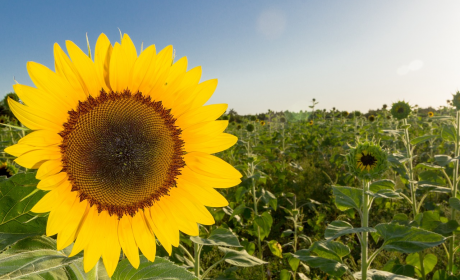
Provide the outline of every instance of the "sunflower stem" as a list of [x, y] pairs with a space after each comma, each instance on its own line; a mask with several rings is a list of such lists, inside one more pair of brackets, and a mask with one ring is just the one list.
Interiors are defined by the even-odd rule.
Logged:
[[198, 278], [200, 278], [200, 255], [202, 246], [196, 243], [194, 243], [194, 260], [195, 260], [194, 264], [195, 276]]
[[[362, 239], [361, 248], [361, 269], [362, 279], [367, 279], [368, 261], [368, 233], [366, 232], [362, 232], [361, 235], [361, 241]], [[366, 192], [369, 190], [370, 182], [367, 180], [363, 180], [363, 215], [361, 223], [363, 228], [368, 227], [369, 221], [369, 196]]]
[[[452, 237], [449, 244], [448, 265], [448, 271], [447, 269], [449, 275], [453, 275], [454, 251], [455, 239], [455, 235], [456, 234], [452, 233]], [[455, 151], [455, 157], [458, 157], [460, 154], [459, 144], [460, 132], [460, 127], [459, 129], [460, 121], [460, 110], [456, 110], [456, 128]], [[459, 164], [457, 159], [454, 163], [453, 175], [452, 184], [452, 196], [453, 198], [457, 197], [458, 179], [458, 170]], [[456, 220], [456, 211], [452, 206], [451, 211], [451, 220]]]
[[412, 157], [412, 152], [407, 124], [407, 121], [406, 117], [403, 121], [403, 122], [406, 127], [404, 129], [404, 134], [406, 150], [406, 155], [408, 159], [408, 172], [410, 189], [411, 195], [412, 204], [412, 208], [414, 219], [418, 212], [416, 197], [416, 187], [414, 183], [414, 179]]
[[97, 263], [87, 274], [86, 272], [87, 280], [96, 280], [98, 279], [97, 270]]

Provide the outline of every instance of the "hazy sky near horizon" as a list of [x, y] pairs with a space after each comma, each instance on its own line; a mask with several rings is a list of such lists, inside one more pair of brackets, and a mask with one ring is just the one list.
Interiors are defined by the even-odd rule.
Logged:
[[203, 69], [202, 81], [218, 77], [219, 85], [209, 103], [227, 103], [240, 114], [287, 110], [293, 111], [306, 110], [314, 97], [319, 102], [317, 108], [366, 111], [402, 100], [424, 107], [444, 105], [460, 87], [460, 1], [449, 0], [437, 1], [420, 0], [354, 1], [333, 0], [329, 1], [276, 1], [264, 0], [242, 1], [117, 1], [33, 1], [0, 1], [0, 97], [13, 90], [14, 78], [20, 83], [33, 86], [26, 69], [27, 60], [43, 64], [54, 71], [53, 45], [56, 41], [65, 50], [65, 40], [71, 40], [86, 51], [86, 32], [93, 50], [98, 35], [105, 33], [113, 44], [120, 41], [119, 29], [130, 36], [139, 51], [142, 41], [145, 48], [154, 43], [158, 50], [173, 44], [177, 58], [187, 56], [190, 68], [201, 65]]

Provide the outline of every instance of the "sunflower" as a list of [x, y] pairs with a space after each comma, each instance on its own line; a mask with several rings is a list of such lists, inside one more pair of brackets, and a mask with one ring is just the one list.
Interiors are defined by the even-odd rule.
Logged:
[[260, 123], [263, 127], [265, 125], [265, 121], [260, 121]]
[[403, 101], [399, 101], [399, 102], [393, 104], [391, 109], [390, 111], [393, 117], [399, 120], [404, 119], [408, 117], [411, 111], [411, 107], [410, 106], [407, 102]]
[[372, 142], [366, 142], [360, 143], [355, 147], [350, 149], [350, 152], [346, 155], [347, 163], [349, 167], [351, 173], [352, 173], [359, 178], [364, 179], [373, 179], [379, 176], [388, 169], [388, 162], [386, 153], [383, 151], [379, 145]]
[[348, 117], [349, 116], [349, 112], [347, 111], [343, 111], [342, 114], [343, 117]]
[[375, 121], [375, 116], [374, 115], [370, 115], [368, 118], [369, 121], [371, 122]]
[[18, 172], [18, 168], [11, 164], [7, 162], [4, 162], [0, 164], [0, 176], [5, 176], [8, 178], [12, 176]]
[[457, 91], [455, 95], [453, 95], [453, 100], [452, 98], [451, 104], [455, 107], [456, 107], [457, 110], [460, 110], [460, 91]]
[[434, 113], [430, 111], [429, 113], [428, 111], [428, 117], [430, 117], [430, 118], [434, 116]]
[[315, 123], [311, 120], [310, 122], [309, 120], [309, 124], [310, 126], [314, 124]]
[[170, 45], [157, 53], [154, 44], [138, 54], [129, 36], [125, 34], [120, 43], [111, 44], [106, 35], [101, 34], [96, 43], [94, 61], [71, 41], [66, 42], [68, 57], [58, 44], [54, 44], [55, 72], [35, 62], [28, 62], [27, 67], [30, 76], [37, 88], [19, 84], [12, 86], [25, 105], [8, 99], [12, 111], [22, 123], [33, 131], [4, 151], [17, 157], [14, 162], [27, 168], [38, 169], [36, 176], [40, 181], [36, 188], [49, 192], [31, 209], [37, 213], [50, 212], [46, 230], [48, 237], [57, 234], [57, 249], [61, 250], [75, 241], [70, 257], [84, 250], [84, 270], [88, 273], [102, 256], [109, 277], [114, 273], [122, 250], [134, 268], [139, 266], [139, 248], [147, 259], [155, 261], [156, 237], [170, 255], [173, 246], [179, 246], [179, 231], [194, 236], [199, 234], [198, 224], [214, 225], [214, 219], [205, 206], [224, 207], [229, 203], [215, 188], [226, 188], [240, 184], [241, 174], [229, 164], [211, 154], [227, 149], [236, 143], [237, 137], [223, 133], [229, 121], [215, 121], [227, 110], [227, 104], [204, 105], [213, 93], [217, 85], [216, 79], [200, 83], [201, 68], [197, 67], [187, 71], [187, 57], [182, 58], [173, 64], [173, 49]]

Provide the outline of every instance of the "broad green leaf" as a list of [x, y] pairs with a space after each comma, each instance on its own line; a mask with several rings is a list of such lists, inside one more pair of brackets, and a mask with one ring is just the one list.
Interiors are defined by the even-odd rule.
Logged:
[[414, 168], [419, 169], [426, 169], [435, 170], [439, 170], [443, 168], [442, 166], [430, 164], [428, 163], [420, 163]]
[[360, 189], [349, 187], [338, 186], [334, 186], [333, 189], [333, 193], [335, 197], [335, 202], [339, 210], [343, 211], [347, 210], [351, 208], [358, 209], [356, 210], [360, 211], [362, 204], [362, 190]]
[[[437, 263], [437, 257], [432, 254], [428, 254], [423, 257], [423, 261], [425, 273], [426, 274], [430, 273], [434, 268]], [[421, 272], [420, 274], [421, 269], [420, 264], [420, 260], [419, 253], [411, 253], [413, 254], [409, 254], [406, 258], [406, 264], [408, 264], [414, 266], [419, 271], [415, 271], [420, 278], [421, 276]]]
[[348, 267], [344, 264], [339, 261], [327, 258], [315, 256], [310, 256], [310, 250], [303, 249], [296, 252], [292, 255], [302, 261], [306, 262], [310, 267], [318, 268], [327, 273], [331, 275], [336, 277], [340, 277], [347, 271]]
[[243, 203], [239, 205], [234, 209], [233, 210], [233, 211], [229, 219], [230, 221], [234, 216], [242, 214], [246, 208], [246, 206], [244, 202]]
[[112, 277], [112, 280], [139, 280], [143, 279], [156, 280], [164, 279], [191, 280], [198, 280], [195, 276], [184, 268], [179, 266], [168, 260], [161, 257], [156, 257], [153, 263], [147, 260], [144, 256], [140, 256], [140, 264], [138, 269], [133, 268], [127, 259], [120, 261]]
[[273, 219], [269, 213], [267, 212], [265, 212], [255, 218], [254, 220], [255, 224], [254, 226], [254, 230], [257, 231], [257, 225], [259, 228], [260, 232], [260, 236], [261, 240], [262, 240], [268, 236], [270, 232], [272, 224], [273, 224]]
[[275, 195], [268, 191], [264, 189], [263, 190], [262, 195], [261, 197], [264, 203], [270, 205], [275, 211], [277, 208], [277, 199]]
[[414, 227], [409, 227], [396, 224], [378, 224], [375, 228], [384, 240], [383, 249], [390, 251], [395, 250], [404, 253], [412, 253], [421, 251], [425, 249], [439, 245], [443, 243], [445, 239], [442, 235]]
[[239, 242], [238, 238], [230, 231], [228, 229], [222, 228], [217, 228], [212, 231], [208, 238], [204, 239], [197, 236], [194, 236], [190, 237], [190, 241], [191, 240], [195, 243], [204, 245], [215, 246], [213, 245], [220, 246], [243, 247]]
[[452, 125], [445, 125], [442, 127], [442, 131], [441, 134], [442, 138], [448, 141], [456, 142], [456, 131], [454, 126]]
[[435, 155], [434, 157], [435, 161], [438, 165], [444, 167], [446, 166], [451, 162], [456, 160], [452, 159], [453, 158], [447, 155]]
[[[367, 271], [368, 277], [369, 277], [373, 280], [417, 280], [416, 278], [400, 275], [385, 271], [382, 271], [374, 269], [371, 269]], [[354, 277], [357, 279], [362, 279], [361, 272], [354, 273]]]
[[452, 197], [450, 198], [449, 199], [449, 205], [454, 209], [458, 211], [460, 211], [460, 199]]
[[420, 193], [429, 192], [446, 193], [450, 193], [452, 192], [450, 188], [445, 187], [436, 185], [428, 184], [422, 184], [418, 186], [417, 192], [422, 192]]
[[251, 267], [253, 266], [267, 264], [267, 262], [265, 262], [255, 257], [248, 254], [245, 250], [239, 251], [234, 250], [227, 248], [221, 247], [217, 248], [225, 254], [223, 258], [227, 263], [237, 266], [244, 267]]
[[[37, 191], [36, 186], [38, 181], [35, 177], [35, 173], [19, 173], [5, 180], [0, 180], [0, 251], [19, 240], [30, 236], [41, 235], [45, 233], [47, 217], [38, 217], [29, 211], [43, 196], [45, 192], [41, 190]], [[30, 196], [23, 200], [22, 199], [28, 195]]]
[[325, 232], [325, 236], [326, 240], [332, 240], [344, 235], [349, 234], [363, 232], [376, 232], [376, 230], [372, 228], [369, 227], [365, 228], [353, 228], [352, 225], [347, 222], [343, 221], [332, 221], [327, 227]]
[[370, 184], [369, 190], [375, 193], [381, 190], [394, 190], [395, 185], [394, 181], [388, 179], [384, 179], [382, 180], [374, 181], [374, 182]]
[[38, 236], [34, 236], [19, 241], [0, 254], [0, 278], [13, 279], [25, 278], [32, 279], [39, 279], [43, 278], [56, 277], [55, 279], [59, 279], [60, 275], [65, 274], [64, 267], [75, 262], [82, 262], [83, 255], [79, 254], [71, 258], [68, 258], [66, 253], [56, 250], [56, 242], [53, 238]]
[[423, 136], [422, 136], [412, 139], [410, 142], [411, 145], [415, 145], [438, 137], [435, 135], [425, 135]]
[[279, 242], [275, 240], [270, 240], [272, 241], [267, 242], [269, 248], [273, 255], [274, 255], [280, 258], [283, 258], [282, 251], [282, 247]]
[[428, 184], [441, 186], [445, 186], [447, 184], [444, 177], [441, 172], [440, 172], [436, 170], [428, 170], [421, 172], [418, 174], [419, 178], [419, 185]]
[[375, 198], [379, 198], [396, 199], [402, 199], [402, 197], [396, 192], [392, 190], [387, 189], [384, 189], [380, 190], [376, 193], [370, 191], [366, 192], [369, 195]]
[[255, 244], [252, 242], [250, 242], [246, 240], [242, 241], [241, 243], [246, 251], [247, 251], [248, 254], [253, 255], [255, 251]]
[[284, 269], [280, 271], [280, 278], [278, 279], [283, 280], [290, 280], [291, 278], [291, 274], [288, 270]]
[[446, 237], [451, 235], [453, 231], [454, 231], [459, 227], [458, 222], [451, 220], [443, 222], [438, 211], [425, 211], [425, 212], [417, 214], [414, 221], [414, 225], [426, 230], [434, 232], [442, 235]]
[[411, 265], [395, 265], [392, 270], [392, 272], [396, 274], [405, 276], [410, 277], [415, 277], [415, 267]]
[[449, 275], [446, 271], [441, 269], [436, 271], [433, 276], [433, 280], [459, 280], [460, 278], [460, 276]]

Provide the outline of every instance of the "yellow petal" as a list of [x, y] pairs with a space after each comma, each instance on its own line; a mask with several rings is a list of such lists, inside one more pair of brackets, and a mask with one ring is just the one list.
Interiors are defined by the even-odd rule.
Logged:
[[60, 159], [61, 155], [60, 151], [57, 151], [41, 149], [39, 150], [34, 150], [30, 152], [24, 154], [14, 160], [16, 163], [24, 167], [31, 169], [36, 169], [40, 167], [45, 161], [50, 160]]
[[38, 130], [30, 133], [25, 136], [18, 141], [18, 144], [30, 145], [34, 146], [38, 146], [42, 147], [47, 146], [58, 145], [62, 143], [62, 138], [56, 133], [46, 130]]
[[98, 96], [103, 87], [98, 78], [94, 63], [92, 61], [80, 48], [70, 41], [66, 41], [66, 47], [70, 57], [77, 70], [85, 84], [90, 94], [94, 97]]
[[80, 201], [78, 197], [71, 210], [67, 214], [65, 226], [58, 234], [57, 243], [57, 250], [61, 250], [65, 248], [71, 244], [75, 240], [76, 234], [78, 227], [84, 216], [87, 206], [87, 200]]
[[102, 33], [99, 37], [96, 43], [94, 60], [96, 72], [100, 83], [103, 87], [106, 92], [110, 91], [109, 69], [111, 54], [113, 49], [111, 44], [109, 40], [106, 35]]
[[62, 199], [61, 203], [56, 203], [56, 207], [51, 211], [48, 217], [46, 229], [46, 235], [51, 236], [56, 234], [63, 229], [66, 225], [65, 221], [74, 203], [79, 202], [77, 197], [74, 193], [70, 193]]
[[185, 142], [201, 142], [208, 141], [212, 138], [222, 134], [222, 132], [226, 129], [228, 125], [228, 121], [223, 120], [221, 121], [214, 121], [199, 123], [189, 127], [182, 132], [181, 135]]
[[10, 106], [11, 110], [19, 121], [30, 129], [35, 130], [45, 129], [52, 130], [59, 132], [63, 130], [62, 122], [59, 125], [59, 120], [50, 116], [50, 115], [31, 107], [27, 107], [15, 101], [8, 97], [8, 105]]
[[[171, 245], [175, 247], [179, 247], [179, 231], [177, 225], [169, 218], [159, 206], [160, 201], [153, 204], [150, 208], [151, 217], [157, 227], [158, 230], [161, 231], [162, 235], [166, 237]], [[154, 235], [159, 236], [156, 231]]]
[[27, 62], [27, 68], [28, 72], [33, 82], [38, 88], [52, 96], [64, 104], [66, 104], [66, 109], [70, 110], [75, 108], [79, 100], [84, 96], [84, 92], [79, 92], [75, 91], [73, 87], [69, 83], [66, 79], [55, 73], [46, 67], [40, 64], [33, 62]]
[[105, 246], [104, 241], [105, 241], [105, 237], [107, 233], [107, 226], [106, 228], [108, 214], [107, 211], [103, 211], [97, 216], [97, 221], [93, 230], [92, 238], [87, 245], [84, 251], [84, 269], [86, 273], [90, 271], [97, 263], [102, 254], [102, 252]]
[[69, 84], [73, 87], [75, 93], [79, 95], [79, 97], [83, 99], [87, 97], [90, 93], [78, 71], [75, 66], [57, 43], [54, 44], [54, 49], [55, 65], [56, 73], [67, 80]]
[[155, 64], [150, 67], [142, 84], [140, 88], [142, 88], [144, 94], [151, 96], [152, 100], [158, 101], [163, 99], [163, 93], [162, 89], [164, 86], [166, 78], [170, 70], [172, 62], [172, 54], [173, 50], [172, 46], [167, 46], [157, 54]]
[[[145, 209], [144, 215], [146, 222], [146, 223], [154, 234], [158, 239], [160, 242], [163, 248], [167, 251], [170, 256], [172, 251], [171, 243], [163, 232], [159, 228], [158, 222], [155, 222], [152, 218], [151, 209], [150, 207]], [[155, 217], [157, 216], [152, 215]]]
[[119, 221], [118, 230], [119, 241], [122, 249], [132, 266], [137, 269], [139, 266], [140, 262], [138, 248], [135, 241], [132, 228], [131, 216], [124, 215]]
[[69, 184], [70, 186], [70, 182], [68, 181], [68, 177], [66, 172], [62, 172], [57, 174], [49, 176], [42, 180], [38, 183], [37, 188], [43, 190], [50, 190], [54, 189], [58, 187], [62, 184]]
[[203, 187], [189, 182], [181, 178], [177, 179], [177, 187], [183, 191], [197, 199], [201, 203], [206, 206], [215, 207], [224, 207], [228, 205], [228, 201], [218, 192], [212, 188]]
[[199, 152], [192, 152], [184, 155], [184, 160], [189, 168], [193, 171], [200, 174], [211, 177], [224, 178], [240, 178], [242, 177], [241, 173], [232, 166], [226, 162], [221, 159], [211, 155]]
[[68, 193], [70, 193], [70, 184], [61, 184], [60, 186], [53, 190], [49, 192], [37, 202], [31, 210], [32, 212], [39, 213], [43, 213], [51, 211], [60, 203], [64, 200], [63, 199], [67, 197]]
[[203, 106], [209, 99], [213, 94], [217, 86], [217, 79], [213, 79], [201, 83], [198, 85], [193, 93], [194, 99], [190, 108], [190, 110]]
[[175, 98], [174, 105], [171, 112], [174, 116], [178, 117], [180, 116], [191, 108], [193, 99], [196, 97], [193, 94], [198, 86], [201, 77], [202, 71], [201, 65], [188, 71], [185, 76], [178, 90], [174, 95]]
[[184, 192], [179, 188], [172, 188], [171, 191], [171, 196], [175, 199], [179, 201], [191, 214], [198, 223], [205, 225], [212, 225], [216, 222], [213, 217], [206, 207], [193, 197]]
[[119, 243], [118, 232], [118, 225], [119, 221], [117, 216], [114, 215], [107, 218], [107, 226], [106, 224], [107, 229], [105, 239], [105, 246], [102, 254], [103, 260], [108, 275], [110, 278], [113, 274], [118, 264], [120, 255], [121, 247]]
[[183, 209], [181, 204], [174, 204], [174, 200], [169, 196], [165, 196], [161, 198], [161, 204], [164, 210], [169, 213], [178, 226], [179, 230], [188, 235], [193, 236], [197, 236], [199, 233], [198, 225], [191, 214]]
[[19, 144], [15, 144], [4, 149], [4, 153], [5, 152], [16, 157], [17, 157], [28, 152], [39, 149], [41, 150], [39, 147], [27, 145]]
[[223, 178], [209, 177], [193, 171], [189, 168], [186, 165], [181, 171], [182, 175], [185, 178], [189, 181], [197, 185], [199, 185], [211, 188], [227, 188], [235, 186], [242, 182], [240, 178]]
[[128, 88], [128, 75], [125, 70], [127, 66], [126, 62], [124, 58], [124, 53], [122, 48], [119, 43], [115, 43], [112, 53], [110, 62], [109, 71], [110, 84], [113, 91], [117, 92], [121, 92]]
[[136, 242], [143, 254], [149, 261], [154, 262], [155, 258], [156, 250], [156, 246], [155, 237], [150, 231], [144, 219], [143, 214], [144, 216], [142, 209], [135, 214], [132, 220], [132, 224], [133, 232]]
[[188, 111], [183, 114], [176, 120], [175, 124], [179, 126], [183, 130], [195, 124], [205, 122], [214, 121], [223, 114], [227, 110], [228, 106], [227, 104], [213, 104], [209, 105], [197, 108], [198, 109]]
[[53, 117], [63, 123], [67, 120], [67, 111], [66, 104], [60, 101], [54, 97], [48, 94], [42, 90], [24, 85], [18, 84], [13, 85], [14, 90], [18, 96], [27, 106], [35, 109], [43, 114], [47, 114], [49, 112], [53, 112]]
[[161, 89], [161, 91], [167, 93], [162, 96], [162, 100], [163, 104], [166, 108], [173, 108], [177, 93], [186, 75], [188, 61], [186, 57], [183, 57], [172, 65], [169, 72], [164, 84]]
[[77, 230], [77, 236], [76, 241], [69, 256], [70, 257], [74, 256], [83, 250], [87, 245], [90, 241], [94, 232], [94, 228], [96, 227], [98, 220], [98, 212], [96, 206], [89, 207], [89, 210], [86, 210], [87, 212]]
[[62, 163], [60, 159], [56, 160], [50, 160], [43, 163], [38, 170], [36, 176], [37, 179], [42, 180], [49, 176], [51, 176], [58, 173], [62, 170]]
[[131, 72], [129, 83], [129, 87], [132, 92], [135, 93], [138, 91], [143, 92], [143, 88], [140, 87], [145, 79], [149, 69], [153, 63], [154, 66], [156, 59], [156, 50], [155, 45], [152, 45], [142, 52], [137, 60], [136, 60]]
[[194, 151], [212, 154], [225, 150], [233, 146], [238, 140], [236, 136], [225, 133], [222, 133], [218, 136], [213, 137], [208, 141], [204, 141], [204, 142], [189, 140], [185, 142], [184, 146], [185, 152], [194, 152]]

